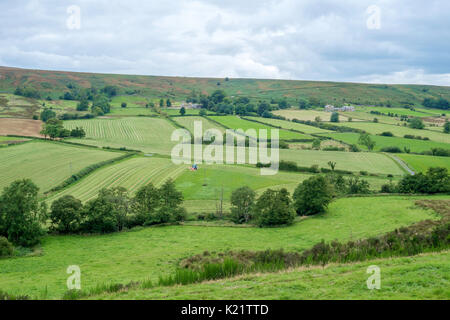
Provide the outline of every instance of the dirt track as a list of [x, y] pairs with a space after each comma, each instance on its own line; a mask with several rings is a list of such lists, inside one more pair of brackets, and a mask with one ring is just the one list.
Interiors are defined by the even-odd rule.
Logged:
[[11, 118], [0, 118], [0, 135], [6, 136], [7, 135], [29, 136], [32, 137], [44, 137], [38, 133], [42, 130], [42, 122], [39, 120], [17, 119]]

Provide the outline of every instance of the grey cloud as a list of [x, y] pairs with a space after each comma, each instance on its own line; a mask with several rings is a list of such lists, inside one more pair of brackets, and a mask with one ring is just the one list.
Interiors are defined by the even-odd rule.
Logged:
[[[447, 17], [450, 7], [448, 1], [354, 0], [345, 1], [325, 0], [279, 0], [233, 0], [223, 1], [215, 0], [129, 1], [111, 0], [75, 0], [67, 2], [52, 0], [33, 0], [29, 1], [0, 1], [0, 63], [9, 66], [58, 70], [192, 76], [286, 78], [293, 79], [380, 82], [411, 82], [450, 85], [450, 22]], [[372, 4], [381, 7], [381, 30], [368, 30], [366, 8]], [[66, 26], [68, 5], [78, 5], [81, 9], [81, 30], [69, 30]]]

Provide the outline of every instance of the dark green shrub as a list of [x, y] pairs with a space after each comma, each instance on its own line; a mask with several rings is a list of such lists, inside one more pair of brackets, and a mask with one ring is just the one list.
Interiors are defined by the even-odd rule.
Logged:
[[0, 236], [0, 257], [7, 257], [12, 255], [14, 251], [13, 245], [4, 237]]
[[320, 176], [316, 176], [308, 179], [302, 182], [296, 189], [293, 196], [294, 202], [294, 207], [296, 211], [299, 215], [312, 215], [324, 212], [327, 208], [329, 204], [332, 200], [333, 194], [332, 188], [328, 182], [324, 177]]
[[381, 152], [394, 153], [400, 153], [404, 152], [398, 147], [395, 146], [391, 147], [385, 147], [380, 150]]
[[289, 194], [285, 188], [278, 191], [268, 189], [259, 197], [255, 205], [254, 213], [257, 224], [261, 227], [288, 225], [293, 223], [295, 215], [291, 207], [291, 202]]
[[51, 223], [51, 229], [59, 233], [64, 234], [78, 232], [80, 227], [81, 220], [82, 204], [80, 200], [76, 199], [70, 195], [66, 195], [54, 201], [51, 206], [51, 210], [49, 216]]

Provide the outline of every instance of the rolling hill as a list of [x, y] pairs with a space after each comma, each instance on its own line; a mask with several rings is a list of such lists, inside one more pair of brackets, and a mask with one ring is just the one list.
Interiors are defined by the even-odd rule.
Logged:
[[176, 101], [184, 100], [193, 90], [202, 93], [210, 93], [217, 89], [222, 89], [230, 96], [245, 96], [257, 100], [286, 99], [293, 104], [300, 99], [316, 98], [328, 103], [349, 103], [363, 105], [383, 105], [389, 102], [393, 105], [401, 106], [408, 104], [421, 105], [424, 98], [442, 98], [450, 99], [450, 88], [442, 86], [366, 84], [310, 81], [242, 79], [196, 78], [153, 76], [82, 73], [55, 71], [32, 70], [6, 67], [0, 67], [0, 93], [13, 93], [17, 86], [25, 86], [37, 89], [46, 97], [57, 98], [65, 92], [69, 91], [67, 85], [77, 85], [84, 88], [95, 87], [103, 87], [107, 85], [113, 85], [118, 87], [122, 93], [129, 92], [137, 93], [148, 98], [170, 98]]

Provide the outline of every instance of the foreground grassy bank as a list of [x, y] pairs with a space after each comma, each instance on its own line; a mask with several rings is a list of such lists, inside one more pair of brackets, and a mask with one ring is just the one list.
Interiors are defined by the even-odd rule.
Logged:
[[60, 298], [66, 290], [67, 266], [77, 265], [81, 268], [83, 289], [95, 288], [98, 284], [109, 283], [126, 283], [146, 279], [157, 280], [159, 276], [172, 273], [181, 259], [204, 252], [221, 252], [229, 250], [247, 250], [284, 249], [288, 251], [301, 251], [321, 241], [360, 239], [385, 233], [406, 225], [426, 219], [437, 219], [437, 215], [431, 211], [414, 206], [414, 200], [429, 198], [436, 199], [449, 198], [444, 196], [430, 197], [395, 197], [344, 198], [333, 203], [326, 214], [298, 220], [292, 227], [270, 229], [184, 226], [158, 227], [100, 236], [49, 236], [44, 238], [40, 254], [34, 256], [0, 260], [0, 287], [5, 291], [12, 294], [25, 294], [35, 297]]
[[[125, 290], [120, 292], [103, 294], [91, 297], [93, 299], [189, 299], [197, 300], [210, 299], [240, 300], [267, 299], [302, 299], [309, 300], [334, 299], [450, 299], [450, 251], [428, 254], [410, 257], [387, 259], [380, 259], [353, 264], [337, 265], [333, 264], [321, 267], [298, 268], [276, 273], [243, 275], [236, 278], [183, 286], [161, 287], [146, 289]], [[366, 282], [370, 274], [366, 273], [368, 267], [374, 265], [381, 268], [381, 290], [368, 290]]]

